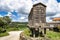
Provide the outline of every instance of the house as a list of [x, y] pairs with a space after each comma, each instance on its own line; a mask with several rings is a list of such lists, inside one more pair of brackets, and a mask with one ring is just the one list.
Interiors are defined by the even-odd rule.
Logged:
[[56, 27], [60, 26], [60, 18], [54, 18], [52, 19], [53, 21], [46, 24], [50, 25], [54, 25], [52, 26]]

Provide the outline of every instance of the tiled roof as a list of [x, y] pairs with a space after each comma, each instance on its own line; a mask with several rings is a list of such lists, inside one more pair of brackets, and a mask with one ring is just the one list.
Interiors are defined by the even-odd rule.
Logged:
[[60, 21], [60, 18], [53, 18], [53, 21]]
[[38, 4], [45, 6], [46, 7], [46, 5], [44, 5], [44, 4], [40, 2], [40, 3], [35, 4], [32, 6], [40, 5]]

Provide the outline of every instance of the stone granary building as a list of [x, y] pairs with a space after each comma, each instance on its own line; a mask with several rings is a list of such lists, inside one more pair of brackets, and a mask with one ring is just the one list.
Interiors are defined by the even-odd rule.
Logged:
[[[39, 34], [42, 34], [42, 33], [44, 34], [44, 33], [47, 33], [45, 32], [46, 30], [45, 28], [43, 29], [43, 27], [45, 27], [45, 23], [46, 23], [46, 5], [43, 4], [42, 3], [38, 3], [33, 5], [33, 7], [31, 9], [29, 16], [28, 16], [28, 26], [32, 33], [32, 36], [38, 36]], [[43, 30], [43, 31], [42, 30]], [[35, 35], [34, 35], [35, 34]]]

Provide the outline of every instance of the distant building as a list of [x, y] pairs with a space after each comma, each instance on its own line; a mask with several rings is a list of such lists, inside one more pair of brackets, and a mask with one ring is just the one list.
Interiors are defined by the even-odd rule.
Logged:
[[54, 18], [52, 19], [53, 21], [46, 24], [50, 25], [54, 25], [52, 26], [56, 27], [60, 26], [60, 18]]
[[60, 23], [60, 18], [53, 18], [53, 21], [59, 21]]

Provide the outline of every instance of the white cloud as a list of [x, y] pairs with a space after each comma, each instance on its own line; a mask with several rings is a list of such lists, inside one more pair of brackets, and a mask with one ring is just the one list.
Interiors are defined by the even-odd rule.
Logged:
[[26, 18], [24, 17], [19, 18], [22, 20]]
[[60, 13], [59, 15], [60, 11], [60, 6], [59, 8], [60, 3], [57, 2], [57, 0], [49, 0], [47, 4], [46, 3], [47, 7], [47, 10], [46, 11], [48, 15], [53, 15], [48, 17], [47, 15], [47, 21], [49, 22], [53, 20], [49, 18], [54, 17], [52, 18], [57, 17], [59, 17]]
[[5, 5], [9, 8], [10, 8], [11, 11], [16, 10], [18, 10], [20, 8], [25, 7], [25, 12], [29, 12], [30, 10], [28, 9], [31, 9], [32, 5], [32, 1], [30, 0], [2, 0], [4, 1], [0, 1], [0, 4], [3, 8]]
[[60, 3], [58, 3], [57, 12], [59, 12], [60, 14]]
[[[32, 5], [37, 3], [40, 2], [46, 5], [47, 6], [46, 11], [48, 15], [50, 11], [50, 13], [52, 16], [53, 12], [55, 14], [56, 13], [55, 17], [59, 16], [58, 12], [59, 14], [60, 12], [60, 3], [57, 2], [57, 0], [32, 0], [34, 1], [30, 0], [0, 0], [0, 9], [2, 9], [8, 11], [9, 11], [7, 15], [10, 16], [14, 15], [10, 12], [13, 12], [13, 10], [17, 10], [15, 11], [21, 14], [24, 13], [29, 13], [32, 6]], [[22, 21], [24, 20], [28, 20], [25, 18], [28, 18], [24, 16], [24, 18], [22, 15], [20, 19], [20, 16], [18, 20], [19, 22], [20, 20]], [[51, 21], [51, 19], [50, 18], [51, 16], [50, 16], [46, 18], [49, 19], [46, 21], [50, 21], [49, 20]], [[21, 20], [22, 19], [24, 19], [22, 20]]]
[[9, 13], [4, 16], [9, 16], [12, 20], [13, 21], [18, 21], [14, 19], [17, 19], [15, 18], [16, 16], [10, 12], [7, 12]]
[[3, 17], [1, 14], [0, 17]]
[[46, 17], [46, 22], [50, 22], [53, 21], [49, 18], [51, 17]]
[[5, 15], [11, 17], [12, 15], [12, 13], [10, 12], [7, 13], [9, 14]]
[[40, 2], [44, 4], [45, 4], [49, 1], [47, 0], [35, 0], [34, 2], [33, 0], [33, 4], [39, 3]]
[[60, 13], [57, 14], [52, 17], [60, 17]]
[[53, 13], [57, 12], [57, 7], [58, 9], [57, 5], [58, 7], [58, 2], [55, 0], [49, 0], [47, 4], [46, 3], [47, 7], [47, 12], [55, 12]]

